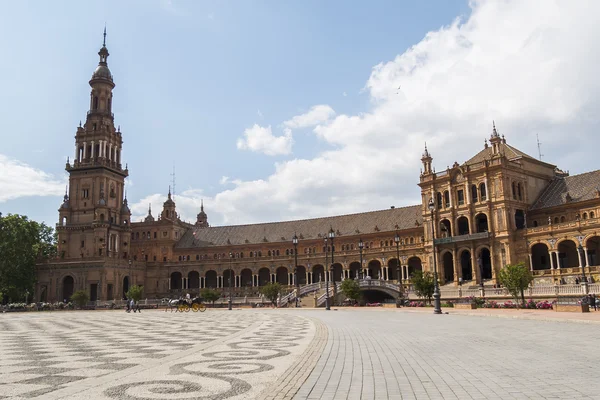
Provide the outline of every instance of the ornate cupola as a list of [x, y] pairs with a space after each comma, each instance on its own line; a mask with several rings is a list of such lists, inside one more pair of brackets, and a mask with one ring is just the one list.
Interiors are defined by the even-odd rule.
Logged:
[[177, 219], [176, 208], [175, 202], [172, 199], [171, 191], [170, 190], [170, 185], [169, 188], [168, 196], [167, 200], [163, 203], [163, 210], [161, 214], [161, 219], [166, 219], [173, 220], [173, 221]]
[[203, 204], [203, 200], [201, 200], [201, 209], [200, 213], [197, 214], [197, 220], [195, 224], [195, 226], [202, 228], [206, 227], [210, 227], [209, 226], [207, 219], [207, 215], [204, 211]]
[[425, 147], [421, 160], [423, 164], [423, 175], [427, 175], [432, 173], [432, 158], [427, 148], [427, 146], [425, 142]]
[[149, 214], [145, 217], [144, 222], [148, 223], [150, 222], [154, 222], [155, 220], [155, 219], [152, 214], [151, 209], [151, 204], [149, 204], [148, 213]]

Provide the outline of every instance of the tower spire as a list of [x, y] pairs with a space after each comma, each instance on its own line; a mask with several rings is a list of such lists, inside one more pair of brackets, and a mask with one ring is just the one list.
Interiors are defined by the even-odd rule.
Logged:
[[106, 22], [105, 25], [103, 35], [103, 47], [107, 46], [106, 45]]
[[203, 212], [204, 211], [203, 204], [203, 199], [201, 199], [201, 211]]

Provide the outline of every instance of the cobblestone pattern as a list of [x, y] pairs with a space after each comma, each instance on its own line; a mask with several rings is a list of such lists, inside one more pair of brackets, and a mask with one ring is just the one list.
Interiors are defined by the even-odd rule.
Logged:
[[237, 399], [254, 398], [267, 386], [275, 382], [288, 367], [304, 353], [315, 332], [314, 324], [307, 318], [279, 313], [252, 311], [211, 311], [201, 314], [175, 314], [151, 311], [140, 314], [128, 314], [119, 311], [109, 312], [76, 312], [5, 314], [0, 321], [0, 398], [23, 399], [31, 398], [56, 399], [188, 399], [192, 398], [215, 399]]
[[267, 389], [256, 398], [260, 400], [292, 399], [312, 371], [316, 363], [320, 357], [327, 342], [327, 327], [320, 321], [314, 318], [316, 329], [316, 333], [304, 354], [291, 366], [283, 373], [281, 378], [273, 385]]
[[334, 311], [314, 310], [303, 314], [319, 318], [328, 326], [329, 332], [327, 343], [315, 368], [296, 394], [295, 399], [556, 399], [600, 399], [600, 382], [597, 378], [597, 363], [600, 358], [600, 349], [597, 345], [598, 333], [596, 326], [561, 322], [472, 317], [463, 315], [440, 315], [371, 310], [346, 310]]

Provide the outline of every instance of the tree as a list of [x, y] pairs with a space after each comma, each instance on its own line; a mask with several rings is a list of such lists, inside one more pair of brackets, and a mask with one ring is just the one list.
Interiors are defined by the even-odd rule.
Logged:
[[89, 296], [87, 292], [83, 290], [79, 290], [75, 292], [72, 295], [70, 300], [81, 308], [87, 304], [89, 300]]
[[30, 220], [25, 216], [9, 214], [3, 217], [0, 212], [0, 291], [12, 301], [23, 299], [26, 291], [33, 293], [35, 282], [35, 262], [42, 262], [56, 256], [56, 239], [53, 229], [45, 224]]
[[201, 290], [201, 297], [206, 301], [211, 302], [214, 307], [214, 305], [215, 301], [219, 299], [221, 296], [219, 292], [215, 290], [208, 288]]
[[356, 302], [361, 298], [360, 285], [356, 280], [352, 279], [345, 279], [341, 284], [340, 288], [343, 295], [347, 298]]
[[528, 287], [533, 280], [533, 277], [530, 271], [523, 262], [515, 265], [507, 265], [498, 272], [498, 279], [501, 285], [505, 287], [515, 300], [518, 305], [519, 301], [519, 294], [520, 296], [524, 307], [525, 304], [524, 290]]
[[142, 296], [143, 292], [143, 286], [134, 285], [129, 288], [129, 289], [126, 294], [127, 298], [132, 299], [137, 303], [139, 302]]
[[277, 300], [282, 289], [280, 284], [278, 283], [269, 283], [259, 289], [261, 294], [263, 294], [275, 307], [277, 304]]
[[435, 283], [433, 274], [428, 271], [424, 272], [419, 270], [415, 270], [411, 276], [411, 282], [414, 288], [415, 293], [420, 297], [428, 299], [428, 303], [431, 303], [431, 299], [433, 295], [434, 291]]

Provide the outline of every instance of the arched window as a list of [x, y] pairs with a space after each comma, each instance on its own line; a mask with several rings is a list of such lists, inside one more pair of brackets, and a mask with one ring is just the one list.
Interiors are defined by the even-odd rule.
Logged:
[[276, 250], [276, 255], [279, 256], [280, 254], [279, 250]]
[[538, 223], [537, 220], [534, 220], [533, 223], [533, 227], [538, 227]]
[[583, 213], [583, 218], [584, 220], [588, 219], [588, 214], [587, 213]]
[[96, 96], [94, 96], [93, 101], [93, 109], [96, 110], [98, 109], [98, 97]]
[[385, 246], [388, 247], [388, 242], [386, 239], [385, 244]]
[[444, 194], [444, 206], [447, 207], [445, 208], [450, 207], [450, 196], [449, 191], [445, 191]]
[[559, 223], [559, 218], [557, 217], [554, 218], [554, 223], [557, 224]]
[[355, 249], [354, 248], [354, 246], [352, 243], [350, 246], [351, 250]]
[[200, 257], [197, 253], [196, 258], [197, 261], [200, 260]]
[[595, 215], [593, 211], [591, 213], [590, 211], [589, 217], [592, 219], [596, 218], [595, 217]]
[[240, 254], [240, 258], [243, 258], [244, 257], [244, 253], [242, 251]]
[[443, 193], [439, 192], [437, 194], [437, 208], [440, 209], [441, 209], [443, 205], [442, 194]]
[[561, 216], [560, 221], [562, 223], [564, 223], [566, 220], [565, 216]]
[[146, 237], [146, 233], [144, 232], [142, 232], [142, 239], [145, 239]]
[[189, 261], [190, 261], [190, 255], [187, 255], [187, 256], [186, 260]]
[[517, 200], [517, 195], [516, 186], [515, 182], [512, 182], [512, 195], [513, 199]]
[[268, 256], [271, 256], [271, 252], [272, 251], [268, 250]]
[[486, 200], [487, 196], [486, 195], [486, 187], [485, 183], [481, 183], [479, 186], [480, 197], [481, 201], [482, 201]]
[[519, 200], [523, 200], [522, 192], [522, 188], [521, 183], [518, 183], [517, 186], [517, 195]]
[[258, 251], [258, 257], [262, 257], [261, 251]]
[[289, 255], [289, 249], [286, 249], [286, 255]]
[[414, 244], [414, 239], [412, 236], [410, 239], [410, 244]]
[[472, 185], [471, 188], [471, 192], [472, 202], [477, 202], [478, 200], [478, 194], [477, 187], [476, 185]]

